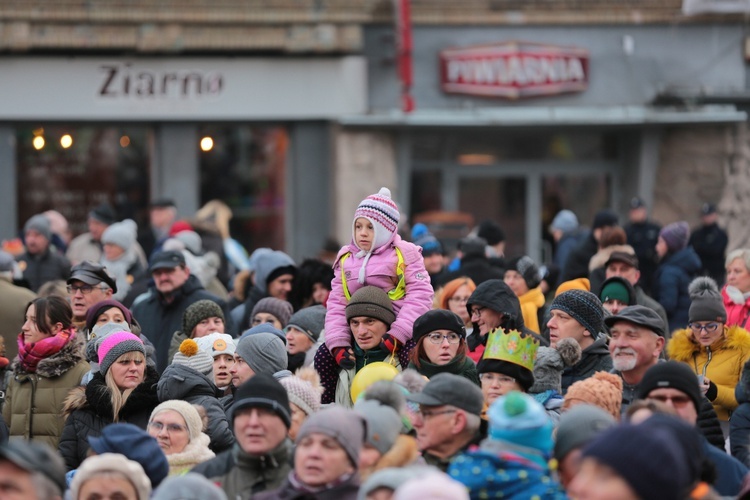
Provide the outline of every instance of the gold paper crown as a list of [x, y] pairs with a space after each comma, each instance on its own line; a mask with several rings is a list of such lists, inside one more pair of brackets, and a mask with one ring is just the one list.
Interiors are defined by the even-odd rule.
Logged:
[[500, 360], [516, 364], [532, 371], [537, 355], [537, 351], [540, 344], [536, 338], [529, 334], [524, 334], [516, 330], [504, 331], [501, 327], [489, 333], [485, 350], [482, 359], [493, 360]]

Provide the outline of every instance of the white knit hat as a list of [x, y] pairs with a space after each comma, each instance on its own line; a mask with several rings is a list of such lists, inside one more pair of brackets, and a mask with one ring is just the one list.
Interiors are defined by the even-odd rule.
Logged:
[[188, 429], [189, 435], [191, 441], [197, 438], [201, 435], [203, 428], [203, 423], [200, 415], [195, 407], [191, 404], [182, 400], [168, 400], [158, 405], [151, 413], [149, 420], [150, 423], [157, 414], [163, 411], [170, 410], [174, 411], [181, 415], [185, 421]]
[[208, 353], [212, 358], [222, 354], [234, 355], [236, 347], [235, 341], [230, 335], [222, 333], [212, 333], [208, 335], [194, 339], [197, 343], [200, 350]]
[[99, 473], [109, 472], [123, 475], [134, 487], [140, 499], [149, 499], [152, 489], [151, 481], [140, 464], [134, 461], [129, 460], [120, 454], [112, 453], [104, 453], [104, 454], [92, 456], [83, 461], [73, 478], [70, 489], [71, 493], [71, 498], [77, 499], [81, 488], [87, 481], [91, 479]]
[[358, 218], [364, 218], [370, 221], [373, 225], [375, 233], [371, 251], [375, 250], [388, 242], [397, 231], [400, 215], [397, 205], [391, 198], [391, 191], [383, 186], [377, 194], [370, 195], [360, 203], [355, 212], [352, 227], [352, 233], [355, 237], [354, 231], [355, 223]]
[[213, 357], [206, 352], [200, 349], [198, 343], [193, 339], [185, 339], [180, 345], [179, 351], [173, 356], [173, 364], [180, 364], [185, 365], [199, 372], [208, 377], [212, 376], [213, 368]]
[[321, 404], [322, 389], [319, 376], [313, 367], [303, 367], [297, 371], [296, 375], [282, 378], [279, 381], [287, 390], [289, 401], [297, 406], [307, 415], [309, 415], [320, 410]]
[[101, 242], [104, 244], [112, 244], [116, 245], [124, 250], [127, 250], [131, 248], [135, 242], [137, 237], [137, 225], [132, 219], [127, 219], [120, 222], [112, 224], [102, 233]]

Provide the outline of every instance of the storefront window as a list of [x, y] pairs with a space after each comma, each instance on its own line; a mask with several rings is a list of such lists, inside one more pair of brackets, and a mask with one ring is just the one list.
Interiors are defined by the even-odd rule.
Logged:
[[250, 251], [258, 247], [284, 248], [285, 206], [285, 175], [289, 141], [287, 130], [279, 126], [222, 125], [201, 127], [201, 138], [211, 137], [211, 147], [202, 153], [200, 162], [201, 180], [201, 205], [215, 198], [223, 201], [234, 211], [230, 227], [231, 235]]
[[104, 202], [112, 205], [120, 218], [131, 218], [140, 223], [148, 220], [147, 207], [149, 196], [150, 141], [154, 138], [150, 128], [139, 126], [125, 127], [103, 126], [39, 125], [30, 127], [19, 127], [17, 134], [18, 174], [18, 227], [22, 226], [32, 215], [49, 210], [56, 210], [66, 217], [73, 236], [87, 231], [86, 223], [88, 211]]

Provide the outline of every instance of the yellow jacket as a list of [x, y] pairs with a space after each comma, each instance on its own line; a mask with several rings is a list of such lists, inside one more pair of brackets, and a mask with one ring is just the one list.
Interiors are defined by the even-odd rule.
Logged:
[[719, 419], [723, 421], [728, 421], [732, 411], [738, 406], [735, 396], [735, 387], [738, 383], [741, 375], [744, 363], [750, 358], [750, 333], [744, 329], [735, 325], [727, 328], [724, 336], [708, 347], [703, 347], [694, 341], [692, 331], [688, 329], [681, 329], [673, 332], [672, 337], [667, 346], [667, 352], [671, 360], [687, 363], [697, 375], [704, 375], [717, 386], [717, 396], [712, 402]]
[[545, 303], [545, 298], [539, 287], [535, 287], [519, 297], [520, 306], [525, 326], [536, 333], [541, 333], [538, 316], [539, 309], [543, 307]]

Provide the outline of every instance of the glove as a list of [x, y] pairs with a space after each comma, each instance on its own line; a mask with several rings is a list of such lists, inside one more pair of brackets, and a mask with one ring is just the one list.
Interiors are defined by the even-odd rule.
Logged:
[[352, 349], [348, 347], [335, 347], [331, 352], [337, 364], [343, 369], [353, 369], [355, 366], [355, 361]]
[[391, 335], [386, 333], [383, 336], [381, 340], [380, 347], [382, 349], [389, 353], [393, 353], [400, 348], [401, 344], [398, 340]]
[[709, 386], [707, 391], [705, 395], [708, 400], [713, 402], [716, 398], [718, 395], [718, 390], [717, 386], [713, 382], [709, 382]]

